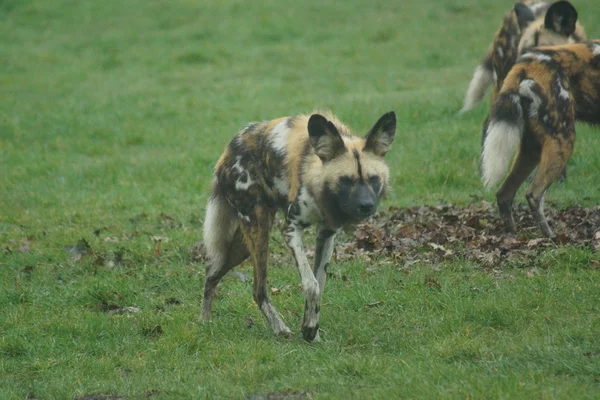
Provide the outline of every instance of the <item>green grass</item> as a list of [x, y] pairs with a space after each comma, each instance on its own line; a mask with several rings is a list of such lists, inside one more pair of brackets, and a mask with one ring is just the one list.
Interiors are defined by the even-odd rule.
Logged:
[[[466, 85], [509, 4], [495, 1], [280, 1], [248, 2], [228, 0], [126, 1], [0, 0], [0, 327], [0, 398], [64, 398], [103, 393], [141, 398], [156, 389], [155, 398], [267, 397], [269, 393], [305, 395], [314, 398], [595, 398], [600, 390], [600, 273], [593, 262], [599, 254], [580, 248], [551, 249], [539, 265], [486, 272], [467, 262], [412, 266], [408, 271], [381, 261], [334, 263], [322, 309], [323, 343], [309, 346], [298, 336], [286, 342], [273, 337], [251, 296], [251, 284], [230, 275], [220, 287], [212, 324], [198, 324], [204, 266], [191, 261], [188, 251], [199, 238], [212, 167], [229, 139], [246, 123], [327, 107], [362, 134], [386, 111], [395, 110], [399, 119], [396, 141], [390, 155], [392, 193], [386, 205], [436, 204], [441, 201], [466, 204], [474, 194], [491, 201], [494, 194], [482, 191], [477, 170], [481, 125], [487, 105], [457, 118]], [[600, 134], [580, 125], [567, 183], [551, 187], [546, 199], [557, 206], [599, 204]], [[272, 245], [278, 256], [270, 273], [270, 285], [282, 290], [273, 300], [286, 322], [298, 332], [304, 300], [291, 258], [276, 242]], [[575, 2], [589, 37], [600, 37], [596, 0]], [[85, 238], [95, 253], [76, 261], [64, 249]], [[114, 305], [140, 307], [141, 313], [109, 316], [105, 308]], [[153, 235], [169, 237], [157, 256]], [[442, 286], [439, 290], [423, 284], [430, 276]], [[238, 269], [251, 277], [249, 265]], [[246, 316], [255, 322], [247, 329]]]

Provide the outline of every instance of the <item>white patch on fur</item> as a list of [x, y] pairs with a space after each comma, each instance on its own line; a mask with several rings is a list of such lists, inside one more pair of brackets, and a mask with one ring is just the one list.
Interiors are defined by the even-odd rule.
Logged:
[[485, 95], [487, 89], [492, 83], [492, 76], [491, 72], [480, 65], [478, 65], [470, 82], [465, 97], [463, 107], [460, 112], [463, 113], [472, 109], [480, 103]]
[[529, 115], [532, 117], [536, 117], [542, 102], [541, 98], [533, 91], [533, 87], [535, 83], [532, 79], [525, 79], [520, 83], [519, 88], [519, 94], [530, 99], [532, 103], [529, 109]]
[[250, 177], [248, 174], [246, 182], [242, 182], [239, 178], [236, 182], [235, 186], [236, 190], [246, 191], [251, 186], [255, 183]]
[[504, 53], [502, 48], [499, 46], [497, 49], [497, 53], [500, 58], [503, 58], [504, 57]]
[[319, 303], [320, 297], [321, 296], [318, 282], [311, 267], [305, 252], [302, 242], [301, 228], [292, 226], [290, 230], [286, 233], [286, 243], [292, 251], [299, 271], [306, 300], [305, 317], [303, 326], [314, 327], [318, 324], [319, 318], [319, 314], [315, 312], [316, 307]]
[[297, 262], [302, 281], [302, 285], [305, 291], [311, 292], [313, 294], [318, 294], [318, 283], [310, 266], [303, 246], [301, 230], [300, 228], [295, 228], [287, 233], [287, 243], [292, 251]]
[[498, 80], [498, 75], [496, 70], [494, 68], [493, 73], [493, 80], [494, 84], [497, 84]]
[[247, 172], [243, 166], [241, 164], [241, 156], [237, 156], [236, 158], [236, 162], [233, 166], [232, 168], [236, 170], [237, 172], [242, 173]]
[[599, 56], [600, 54], [600, 44], [593, 44], [593, 52], [594, 56]]
[[249, 216], [245, 215], [238, 211], [237, 214], [239, 219], [243, 220], [247, 222], [250, 222], [250, 220]]
[[539, 2], [537, 3], [536, 3], [529, 5], [528, 6], [534, 15], [537, 14], [538, 10], [542, 8], [547, 6], [549, 4], [546, 2]]
[[557, 77], [557, 83], [560, 89], [559, 96], [566, 100], [567, 100], [570, 98], [570, 94], [569, 93], [564, 87], [562, 84], [560, 77]]
[[290, 130], [287, 126], [287, 120], [284, 120], [273, 127], [268, 136], [271, 144], [272, 148], [276, 151], [281, 155], [285, 155], [288, 142], [288, 138]]
[[533, 59], [544, 62], [551, 61], [552, 59], [551, 57], [545, 54], [534, 52], [529, 52], [525, 53], [519, 57], [520, 60], [529, 59]]
[[236, 180], [235, 186], [236, 190], [241, 190], [245, 191], [246, 190], [255, 183], [251, 178], [250, 175], [241, 164], [241, 156], [236, 156], [236, 163], [231, 167], [242, 175], [246, 176], [246, 182], [244, 182], [240, 179]]
[[289, 183], [287, 179], [284, 174], [279, 174], [281, 175], [275, 177], [273, 183], [274, 187], [278, 194], [286, 198], [289, 193]]
[[500, 181], [508, 169], [514, 153], [521, 140], [522, 133], [522, 129], [519, 121], [509, 122], [492, 120], [488, 127], [486, 136], [483, 147], [481, 163], [483, 184], [487, 188], [494, 186]]

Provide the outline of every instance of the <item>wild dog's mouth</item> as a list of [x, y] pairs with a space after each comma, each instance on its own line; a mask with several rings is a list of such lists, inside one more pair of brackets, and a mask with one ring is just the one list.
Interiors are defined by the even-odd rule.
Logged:
[[372, 202], [361, 202], [355, 205], [349, 207], [347, 206], [340, 206], [341, 211], [345, 214], [348, 220], [352, 220], [354, 222], [360, 222], [364, 220], [369, 218], [375, 214], [377, 209], [377, 203], [370, 201]]

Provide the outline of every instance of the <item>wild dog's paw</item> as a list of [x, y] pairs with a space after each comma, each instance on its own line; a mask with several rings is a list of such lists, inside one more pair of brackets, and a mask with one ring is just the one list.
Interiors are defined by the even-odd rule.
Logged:
[[199, 322], [203, 323], [207, 323], [211, 322], [211, 313], [209, 312], [202, 312], [199, 318]]
[[301, 330], [304, 339], [309, 342], [313, 342], [317, 338], [319, 330], [319, 324], [315, 325], [317, 326], [309, 326], [303, 325]]
[[292, 332], [289, 328], [285, 327], [275, 332], [276, 336], [286, 339], [289, 339], [293, 337], [293, 333]]

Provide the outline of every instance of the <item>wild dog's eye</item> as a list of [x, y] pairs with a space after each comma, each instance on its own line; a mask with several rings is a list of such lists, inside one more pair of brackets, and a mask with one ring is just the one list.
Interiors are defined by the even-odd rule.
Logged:
[[378, 185], [381, 183], [381, 180], [379, 176], [375, 175], [372, 175], [368, 177], [369, 184], [373, 186]]
[[350, 186], [354, 184], [355, 183], [355, 179], [353, 177], [349, 176], [343, 176], [339, 178], [339, 181], [338, 181], [341, 186]]

